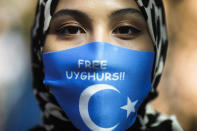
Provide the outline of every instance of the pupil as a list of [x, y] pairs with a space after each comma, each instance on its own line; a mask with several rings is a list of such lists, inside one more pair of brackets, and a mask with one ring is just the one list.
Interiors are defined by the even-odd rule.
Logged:
[[119, 28], [119, 33], [126, 34], [130, 33], [129, 27], [123, 27]]
[[79, 29], [76, 27], [69, 27], [68, 29], [68, 33], [73, 34], [79, 33], [78, 32]]

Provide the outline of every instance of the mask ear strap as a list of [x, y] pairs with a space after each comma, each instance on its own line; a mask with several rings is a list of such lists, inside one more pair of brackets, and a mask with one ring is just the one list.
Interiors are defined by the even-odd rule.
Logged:
[[41, 47], [40, 50], [41, 54], [43, 51], [43, 47]]

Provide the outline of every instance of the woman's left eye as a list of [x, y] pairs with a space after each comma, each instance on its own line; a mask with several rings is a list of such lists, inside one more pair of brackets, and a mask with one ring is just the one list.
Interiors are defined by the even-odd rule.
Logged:
[[129, 26], [121, 26], [116, 28], [115, 28], [112, 33], [118, 35], [134, 35], [140, 33], [141, 31], [133, 27]]

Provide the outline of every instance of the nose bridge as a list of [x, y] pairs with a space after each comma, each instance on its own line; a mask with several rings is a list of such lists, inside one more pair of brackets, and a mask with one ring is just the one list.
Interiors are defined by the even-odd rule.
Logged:
[[96, 22], [94, 26], [92, 34], [90, 35], [91, 39], [91, 41], [98, 41], [105, 42], [109, 41], [109, 35], [108, 31], [109, 33], [107, 26], [102, 22]]

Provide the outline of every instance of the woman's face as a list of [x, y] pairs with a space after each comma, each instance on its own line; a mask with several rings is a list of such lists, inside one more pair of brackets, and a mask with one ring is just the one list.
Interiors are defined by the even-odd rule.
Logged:
[[50, 23], [49, 32], [46, 37], [45, 43], [43, 51], [46, 52], [57, 51], [71, 48], [95, 41], [106, 42], [123, 47], [143, 51], [153, 51], [153, 43], [149, 34], [146, 22], [137, 4], [134, 0], [60, 0], [53, 15]]

